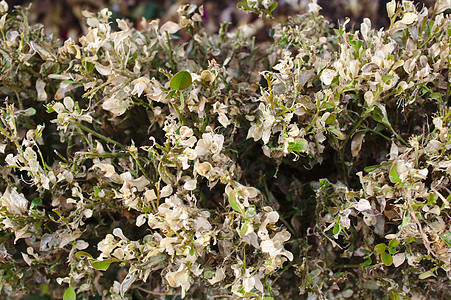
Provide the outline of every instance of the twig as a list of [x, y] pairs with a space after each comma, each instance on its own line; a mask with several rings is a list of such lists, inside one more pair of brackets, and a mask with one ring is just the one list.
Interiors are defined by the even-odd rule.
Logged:
[[428, 254], [432, 254], [434, 257], [438, 257], [436, 255], [430, 246], [430, 243], [427, 236], [424, 232], [421, 224], [417, 217], [413, 208], [412, 203], [410, 197], [408, 199], [408, 204], [410, 209], [410, 213], [413, 218], [418, 226], [419, 226], [419, 229], [422, 236], [423, 242], [425, 246], [428, 251]]
[[151, 294], [161, 296], [166, 296], [166, 294], [164, 293], [156, 292], [145, 289], [139, 286], [135, 287], [140, 290], [149, 294]]

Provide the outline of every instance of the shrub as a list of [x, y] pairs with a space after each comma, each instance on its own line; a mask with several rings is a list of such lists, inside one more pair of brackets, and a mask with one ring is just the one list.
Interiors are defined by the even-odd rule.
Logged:
[[97, 13], [83, 12], [89, 31], [77, 42], [69, 39], [60, 44], [45, 33], [42, 25], [29, 25], [26, 7], [10, 12], [5, 1], [1, 1], [0, 38], [1, 65], [0, 92], [4, 100], [0, 118], [1, 199], [0, 220], [0, 285], [4, 296], [17, 297], [35, 294], [67, 299], [95, 296], [114, 299], [181, 294], [182, 298], [224, 297], [257, 299], [292, 298], [299, 294], [322, 298], [369, 298], [386, 294], [393, 299], [425, 296], [440, 298], [450, 297], [446, 285], [451, 276], [451, 269], [449, 129], [451, 125], [449, 65], [451, 21], [446, 13], [451, 7], [449, 1], [438, 1], [430, 12], [425, 8], [419, 10], [409, 1], [387, 3], [390, 28], [375, 30], [366, 18], [358, 30], [347, 30], [347, 21], [335, 28], [319, 14], [320, 7], [313, 0], [307, 13], [279, 22], [273, 17], [276, 1], [241, 1], [237, 7], [259, 15], [271, 28], [273, 42], [255, 42], [256, 24], [247, 24], [231, 29], [224, 23], [217, 34], [207, 36], [202, 27], [203, 8], [189, 3], [178, 8], [179, 23], [142, 20], [140, 31], [126, 20], [113, 20], [107, 8]]

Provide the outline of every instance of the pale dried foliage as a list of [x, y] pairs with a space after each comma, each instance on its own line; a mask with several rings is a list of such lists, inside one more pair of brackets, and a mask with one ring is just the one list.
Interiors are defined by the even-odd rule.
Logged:
[[[450, 1], [441, 0], [430, 10], [417, 8], [409, 1], [387, 3], [391, 27], [375, 31], [367, 18], [355, 32], [346, 29], [347, 21], [334, 30], [320, 14], [320, 8], [313, 0], [307, 13], [273, 25], [274, 43], [256, 45], [254, 37], [264, 21], [231, 29], [224, 23], [216, 35], [207, 35], [202, 29], [203, 6], [185, 5], [178, 9], [179, 23], [142, 20], [140, 31], [126, 20], [111, 20], [111, 11], [83, 12], [89, 30], [78, 42], [68, 39], [61, 45], [45, 34], [42, 25], [28, 25], [26, 8], [12, 13], [5, 1], [0, 2], [1, 91], [4, 101], [1, 111], [0, 136], [1, 180], [0, 239], [0, 286], [5, 297], [20, 297], [28, 293], [50, 294], [55, 298], [72, 299], [97, 294], [106, 299], [132, 298], [132, 292], [161, 296], [176, 291], [183, 297], [222, 297], [260, 299], [297, 296], [299, 292], [311, 298], [360, 298], [387, 292], [394, 299], [418, 297], [425, 285], [441, 290], [436, 295], [449, 295], [444, 286], [451, 277], [451, 223], [449, 218], [451, 195], [449, 72], [451, 20], [445, 12], [451, 8]], [[261, 191], [247, 181], [239, 164], [245, 150], [257, 142], [263, 150], [252, 157], [268, 156], [278, 168], [284, 159], [301, 160], [312, 168], [316, 163], [325, 163], [333, 150], [340, 174], [338, 181], [324, 174], [324, 179], [310, 183], [316, 207], [310, 216], [314, 222], [299, 236], [282, 215], [271, 191]], [[244, 1], [238, 5], [244, 10], [273, 20], [274, 1]], [[369, 140], [390, 147], [386, 157], [369, 158]], [[286, 284], [274, 282], [288, 270], [297, 275], [299, 285], [284, 292]]]

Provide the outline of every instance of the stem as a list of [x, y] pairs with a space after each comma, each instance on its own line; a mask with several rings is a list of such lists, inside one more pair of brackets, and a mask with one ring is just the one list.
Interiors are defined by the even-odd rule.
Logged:
[[2, 243], [12, 235], [14, 234], [13, 232], [9, 232], [4, 235], [5, 236], [0, 237], [0, 244]]
[[125, 146], [118, 142], [99, 133], [94, 131], [88, 127], [78, 122], [74, 123], [81, 129], [103, 140], [106, 142], [113, 144], [117, 146], [121, 149], [124, 149], [125, 147]]
[[361, 268], [366, 267], [359, 264], [341, 264], [343, 265], [338, 265], [333, 268], [334, 270], [344, 268]]
[[185, 119], [180, 111], [179, 107], [175, 104], [174, 103], [173, 107], [175, 110], [181, 122], [181, 124], [182, 126], [187, 124], [186, 120]]
[[382, 137], [389, 142], [391, 142], [391, 139], [388, 137], [377, 131], [367, 127], [361, 127], [365, 129], [358, 132], [370, 132], [376, 134], [377, 134]]
[[409, 143], [408, 143], [395, 131], [391, 125], [389, 125], [389, 127], [392, 132], [396, 137], [397, 139], [401, 141], [404, 145], [409, 146]]
[[368, 117], [369, 113], [372, 110], [366, 110], [364, 114], [359, 120], [358, 122], [347, 136], [344, 142], [344, 146], [346, 146], [349, 141], [349, 140], [353, 135], [354, 133], [365, 119]]
[[150, 179], [147, 175], [144, 169], [140, 163], [138, 157], [135, 155], [131, 153], [130, 153], [134, 159], [136, 164], [137, 164], [138, 168], [146, 179], [150, 181], [151, 181]]
[[185, 105], [184, 102], [184, 98], [183, 93], [180, 89], [179, 93], [180, 97], [180, 101], [181, 103], [179, 109], [179, 110], [183, 110]]

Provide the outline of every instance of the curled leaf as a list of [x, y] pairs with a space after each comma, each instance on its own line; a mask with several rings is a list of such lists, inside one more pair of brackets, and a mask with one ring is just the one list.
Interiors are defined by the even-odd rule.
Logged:
[[81, 259], [85, 258], [85, 257], [89, 259], [93, 259], [92, 255], [87, 252], [83, 251], [78, 251], [75, 255], [77, 259]]
[[101, 261], [95, 260], [94, 261], [90, 261], [91, 266], [96, 269], [104, 271], [106, 271], [109, 267], [112, 262], [112, 260], [105, 260]]

